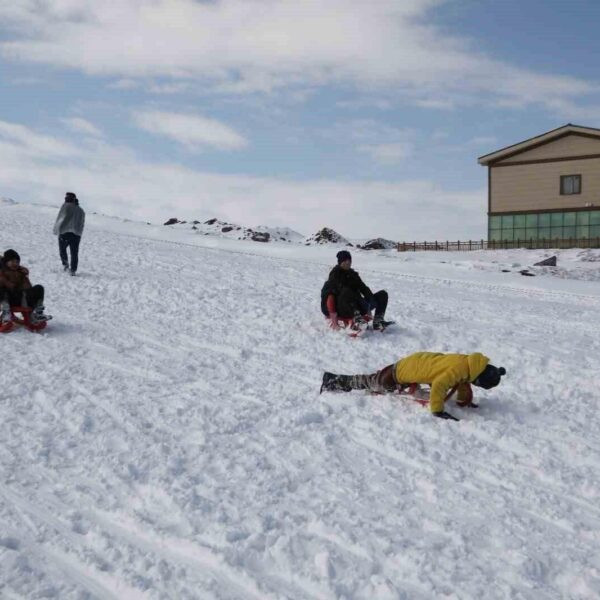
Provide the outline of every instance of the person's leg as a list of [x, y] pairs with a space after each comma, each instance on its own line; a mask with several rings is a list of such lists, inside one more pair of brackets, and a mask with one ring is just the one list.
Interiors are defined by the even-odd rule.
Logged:
[[340, 318], [353, 318], [356, 310], [360, 310], [358, 303], [358, 294], [348, 288], [343, 288], [337, 298], [337, 313]]
[[43, 308], [44, 290], [43, 285], [36, 285], [31, 288], [24, 291], [25, 300], [28, 307], [35, 308], [41, 305]]
[[65, 270], [69, 268], [68, 260], [67, 251], [66, 251], [68, 243], [64, 233], [58, 236], [59, 251], [60, 257], [63, 267]]
[[76, 272], [78, 267], [78, 255], [79, 245], [81, 237], [71, 232], [70, 246], [71, 264], [70, 270], [72, 274]]
[[379, 317], [383, 318], [385, 314], [387, 308], [388, 300], [388, 293], [384, 290], [380, 290], [374, 294], [371, 302], [371, 306], [375, 311], [375, 317]]
[[389, 365], [375, 373], [364, 375], [339, 375], [327, 372], [324, 372], [321, 390], [332, 391], [342, 391], [347, 392], [353, 390], [368, 390], [372, 392], [379, 393], [393, 391], [398, 387], [394, 375], [395, 369], [395, 365]]

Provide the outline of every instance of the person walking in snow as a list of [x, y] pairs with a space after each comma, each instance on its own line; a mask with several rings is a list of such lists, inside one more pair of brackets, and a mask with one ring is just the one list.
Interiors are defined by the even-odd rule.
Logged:
[[355, 317], [358, 313], [364, 320], [371, 321], [371, 310], [376, 311], [373, 320], [373, 329], [377, 330], [385, 328], [389, 323], [384, 318], [389, 296], [385, 290], [380, 290], [374, 294], [362, 280], [357, 272], [351, 268], [352, 260], [351, 253], [345, 249], [337, 253], [337, 264], [331, 271], [328, 278], [321, 290], [321, 309], [323, 313], [330, 321], [330, 326], [334, 329], [339, 329], [338, 318], [346, 319]]
[[24, 306], [32, 308], [31, 321], [34, 325], [50, 319], [49, 315], [44, 315], [44, 289], [42, 285], [31, 286], [28, 269], [20, 265], [20, 256], [15, 250], [10, 249], [5, 252], [0, 263], [0, 323], [5, 323], [12, 320], [11, 306]]
[[480, 353], [464, 354], [449, 354], [426, 352], [419, 352], [410, 355], [374, 373], [365, 375], [340, 375], [329, 372], [323, 374], [321, 391], [346, 392], [353, 390], [368, 390], [375, 393], [390, 392], [417, 384], [427, 384], [431, 386], [429, 401], [431, 413], [438, 418], [459, 420], [444, 410], [445, 403], [457, 391], [457, 404], [462, 407], [478, 407], [473, 402], [473, 394], [471, 384], [487, 390], [497, 386], [507, 371], [503, 368], [489, 364], [489, 358]]
[[[59, 251], [62, 264], [65, 271], [69, 270], [71, 275], [75, 276], [78, 266], [78, 254], [79, 246], [85, 223], [85, 213], [81, 207], [75, 194], [71, 192], [67, 192], [65, 196], [65, 201], [59, 211], [53, 230], [54, 234], [58, 235]], [[70, 266], [67, 254], [67, 248], [69, 248], [70, 256]]]

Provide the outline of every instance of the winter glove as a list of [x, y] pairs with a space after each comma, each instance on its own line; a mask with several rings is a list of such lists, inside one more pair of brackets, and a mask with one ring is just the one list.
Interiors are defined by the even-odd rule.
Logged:
[[340, 327], [338, 323], [338, 318], [337, 313], [333, 312], [329, 314], [330, 322], [330, 327], [334, 330], [338, 330], [341, 328]]
[[444, 411], [439, 411], [437, 412], [432, 412], [433, 416], [447, 420], [459, 421], [459, 419]]

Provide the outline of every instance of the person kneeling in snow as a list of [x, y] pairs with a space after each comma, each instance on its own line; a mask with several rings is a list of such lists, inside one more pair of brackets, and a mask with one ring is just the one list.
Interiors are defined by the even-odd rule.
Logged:
[[386, 327], [388, 323], [384, 319], [388, 301], [388, 293], [383, 289], [374, 294], [364, 283], [357, 272], [351, 268], [352, 260], [351, 254], [346, 249], [337, 253], [337, 265], [331, 271], [321, 291], [321, 309], [324, 315], [330, 319], [330, 326], [334, 329], [339, 329], [338, 318], [345, 319], [361, 316], [366, 322], [371, 320], [370, 312], [375, 309], [375, 315], [373, 319], [373, 329], [378, 330]]
[[321, 391], [337, 391], [346, 392], [356, 389], [365, 389], [376, 393], [389, 392], [416, 384], [427, 384], [431, 385], [430, 396], [430, 410], [434, 416], [459, 421], [455, 417], [444, 411], [444, 404], [454, 392], [458, 392], [457, 404], [462, 407], [470, 406], [475, 407], [471, 384], [486, 389], [490, 389], [498, 385], [506, 371], [503, 367], [496, 367], [488, 363], [490, 359], [480, 353], [464, 354], [449, 354], [426, 352], [419, 352], [408, 356], [372, 374], [364, 375], [339, 375], [328, 372], [323, 373]]
[[9, 322], [13, 317], [9, 306], [27, 306], [32, 308], [31, 320], [32, 324], [38, 324], [51, 318], [49, 315], [45, 315], [43, 303], [44, 295], [44, 288], [40, 285], [31, 286], [28, 269], [20, 265], [20, 255], [14, 250], [10, 249], [5, 252], [0, 265], [0, 322]]

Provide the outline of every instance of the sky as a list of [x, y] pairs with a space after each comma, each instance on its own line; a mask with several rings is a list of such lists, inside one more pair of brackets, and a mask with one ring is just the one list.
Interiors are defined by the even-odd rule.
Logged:
[[0, 0], [0, 194], [18, 201], [60, 205], [66, 191], [76, 192], [85, 210], [156, 223], [172, 218], [205, 220], [212, 217], [246, 225], [288, 226], [308, 236], [326, 225], [351, 238], [384, 237], [400, 241], [486, 238], [487, 174], [477, 157], [570, 122], [600, 128], [600, 74], [598, 70], [600, 5], [597, 1], [511, 0], [127, 0], [100, 3], [92, 0]]

